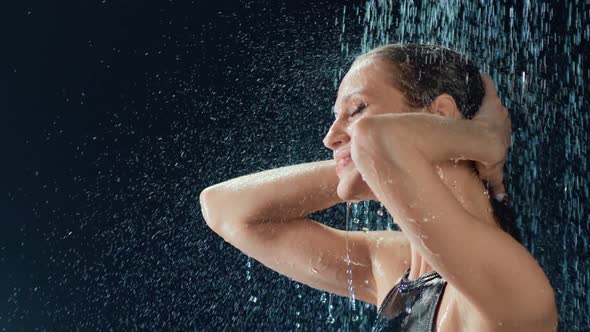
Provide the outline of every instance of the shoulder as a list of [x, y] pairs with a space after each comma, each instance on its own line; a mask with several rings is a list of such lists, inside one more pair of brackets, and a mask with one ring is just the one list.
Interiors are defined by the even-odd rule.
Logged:
[[[553, 332], [557, 331], [559, 317], [556, 308], [545, 315], [539, 315], [537, 319], [524, 319], [510, 322], [487, 317], [480, 312], [459, 292], [450, 285], [446, 287], [451, 289], [453, 299], [464, 331], [499, 332], [513, 332], [532, 331], [537, 332], [541, 331], [546, 332]], [[535, 305], [532, 299], [530, 305]]]

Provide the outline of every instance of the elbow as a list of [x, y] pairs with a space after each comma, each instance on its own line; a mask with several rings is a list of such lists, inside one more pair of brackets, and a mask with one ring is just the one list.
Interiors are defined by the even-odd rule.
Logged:
[[228, 211], [232, 211], [227, 206], [228, 201], [231, 201], [230, 195], [214, 186], [204, 189], [200, 194], [199, 199], [202, 215], [208, 227], [213, 231], [225, 239], [235, 236], [241, 228], [243, 224], [242, 219], [232, 215], [228, 215]]
[[367, 139], [371, 136], [375, 136], [379, 127], [379, 123], [374, 116], [369, 116], [362, 118], [355, 122], [352, 126], [352, 136], [358, 139]]
[[551, 292], [551, 296], [547, 302], [546, 310], [542, 316], [546, 321], [547, 326], [551, 328], [548, 330], [553, 332], [558, 330], [557, 329], [559, 321], [559, 315], [558, 310], [555, 299], [555, 295], [554, 292]]
[[214, 217], [212, 212], [214, 208], [212, 206], [214, 199], [213, 197], [215, 193], [211, 186], [201, 191], [199, 197], [199, 201], [202, 215], [208, 227], [215, 231], [219, 226]]
[[383, 158], [390, 162], [399, 163], [404, 157], [408, 150], [406, 143], [408, 140], [406, 131], [399, 123], [398, 118], [384, 117], [380, 115], [370, 116], [359, 119], [353, 126], [353, 140], [351, 150], [355, 150], [357, 155], [361, 154], [366, 156], [358, 159], [368, 159], [365, 157], [376, 158]]

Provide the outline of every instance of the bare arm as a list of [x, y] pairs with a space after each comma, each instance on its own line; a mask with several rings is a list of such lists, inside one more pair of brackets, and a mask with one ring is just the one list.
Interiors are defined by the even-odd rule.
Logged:
[[[472, 143], [477, 137], [468, 137], [469, 131], [458, 133], [451, 131], [460, 129], [442, 125], [438, 128], [422, 127], [417, 118], [411, 127], [395, 120], [402, 117], [367, 116], [356, 123], [353, 132], [351, 155], [364, 179], [379, 199], [396, 218], [398, 224], [411, 242], [438, 272], [451, 284], [491, 323], [538, 325], [545, 328], [550, 321], [555, 319], [553, 290], [541, 267], [525, 248], [501, 230], [479, 221], [463, 207], [434, 171], [429, 158], [421, 151], [435, 151], [437, 146], [447, 150], [450, 156], [468, 154]], [[486, 142], [482, 141], [479, 149], [486, 150]], [[419, 150], [417, 142], [423, 144]], [[419, 138], [425, 132], [429, 133]]]
[[474, 160], [480, 178], [489, 182], [491, 188], [497, 199], [501, 200], [506, 191], [503, 181], [503, 172], [508, 150], [511, 144], [511, 122], [509, 112], [502, 104], [496, 92], [493, 81], [483, 73], [482, 75], [485, 91], [480, 109], [473, 119], [469, 120], [461, 117], [458, 112], [448, 112], [455, 103], [453, 98], [448, 95], [443, 95], [435, 100], [436, 105], [450, 116], [439, 116], [428, 113], [418, 113], [396, 114], [396, 122], [406, 130], [412, 132], [411, 138], [413, 144], [432, 165], [449, 160]]
[[[405, 113], [401, 114], [390, 114], [374, 115], [376, 121], [395, 118], [395, 124], [405, 131], [413, 133], [412, 137], [403, 137], [407, 141], [411, 140], [413, 144], [432, 165], [452, 160], [470, 160], [488, 163], [490, 159], [490, 148], [495, 147], [492, 143], [493, 136], [488, 126], [483, 122], [465, 119], [455, 119], [429, 113]], [[493, 152], [497, 155], [505, 153], [499, 147]], [[404, 145], [407, 142], [399, 142]]]
[[333, 206], [343, 201], [336, 195], [336, 188], [338, 184], [338, 178], [335, 172], [335, 160], [325, 160], [278, 168], [238, 177], [206, 188], [203, 192], [203, 197], [218, 196], [221, 201], [215, 202], [208, 200], [207, 209], [209, 218], [205, 217], [210, 226], [230, 226], [230, 222], [248, 223], [253, 222], [258, 223], [262, 221], [281, 221], [303, 217], [312, 212], [322, 210]]
[[383, 232], [376, 234], [359, 231], [347, 232], [326, 226], [305, 217], [309, 213], [330, 207], [342, 201], [336, 194], [338, 181], [333, 160], [328, 160], [278, 168], [236, 178], [205, 189], [201, 194], [200, 201], [206, 221], [211, 228], [229, 243], [273, 270], [315, 288], [343, 296], [349, 296], [346, 256], [346, 241], [348, 241], [353, 286], [356, 298], [375, 305], [378, 299], [377, 288], [372, 269], [372, 250], [379, 241], [389, 243], [381, 249], [400, 254], [391, 254], [388, 263], [396, 275], [402, 275], [408, 249], [404, 246], [406, 242], [400, 232], [392, 232], [389, 238]]
[[[438, 108], [439, 112], [448, 116], [441, 116], [430, 113], [418, 113], [388, 114], [383, 117], [384, 121], [390, 116], [395, 117], [395, 123], [411, 133], [412, 145], [432, 164], [453, 160], [470, 160], [478, 162], [478, 171], [491, 181], [494, 188], [505, 192], [502, 182], [502, 172], [506, 154], [511, 142], [511, 122], [509, 112], [502, 104], [497, 94], [493, 81], [486, 75], [482, 73], [481, 77], [484, 85], [485, 95], [481, 103], [480, 109], [472, 120], [463, 118], [457, 110], [453, 111], [451, 109], [456, 107], [454, 98], [445, 94], [439, 96], [431, 107]], [[488, 165], [491, 169], [486, 169]]]

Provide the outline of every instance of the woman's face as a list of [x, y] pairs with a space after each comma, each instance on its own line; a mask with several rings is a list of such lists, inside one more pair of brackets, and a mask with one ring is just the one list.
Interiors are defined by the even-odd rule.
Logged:
[[377, 199], [361, 176], [350, 157], [351, 141], [351, 125], [365, 116], [378, 114], [407, 112], [409, 109], [404, 102], [404, 98], [401, 92], [393, 87], [391, 75], [395, 75], [392, 67], [382, 60], [374, 57], [358, 59], [352, 66], [341, 82], [334, 108], [335, 121], [330, 128], [323, 141], [324, 145], [333, 151], [337, 164], [336, 171], [340, 180], [337, 190], [338, 196], [345, 201], [377, 200]]

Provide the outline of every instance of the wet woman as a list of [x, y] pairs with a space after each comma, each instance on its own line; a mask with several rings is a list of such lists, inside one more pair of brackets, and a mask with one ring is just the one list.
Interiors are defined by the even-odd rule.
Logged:
[[355, 298], [376, 305], [379, 309], [374, 331], [556, 331], [558, 316], [552, 286], [539, 264], [520, 243], [503, 182], [503, 169], [510, 143], [511, 118], [497, 96], [492, 81], [480, 75], [477, 66], [460, 53], [433, 45], [386, 45], [359, 56], [341, 82], [334, 108], [335, 120], [322, 142], [334, 153], [334, 159], [279, 168], [236, 178], [205, 189], [199, 196], [204, 217], [210, 228], [247, 255], [276, 271], [312, 287], [343, 296], [349, 295], [346, 255], [346, 233], [306, 218], [308, 214], [347, 201], [375, 200], [384, 205], [402, 231], [347, 232]]

